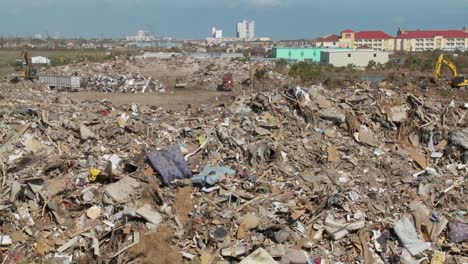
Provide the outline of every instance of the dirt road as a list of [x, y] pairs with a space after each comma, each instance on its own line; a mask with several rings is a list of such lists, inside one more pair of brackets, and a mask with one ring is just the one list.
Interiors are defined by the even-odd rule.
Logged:
[[126, 104], [130, 104], [134, 103], [161, 107], [168, 110], [173, 110], [175, 111], [184, 110], [190, 103], [194, 108], [202, 104], [216, 104], [227, 103], [233, 100], [233, 96], [234, 96], [240, 93], [239, 91], [235, 92], [222, 92], [201, 90], [187, 89], [186, 90], [182, 89], [178, 90], [174, 89], [164, 93], [131, 94], [115, 93], [85, 92], [71, 93], [62, 93], [65, 95], [79, 102], [88, 101], [102, 100], [106, 99], [116, 105]]

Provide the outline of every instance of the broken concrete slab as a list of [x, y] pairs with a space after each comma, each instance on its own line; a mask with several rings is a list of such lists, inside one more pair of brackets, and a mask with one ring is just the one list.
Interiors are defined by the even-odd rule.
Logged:
[[91, 129], [86, 126], [87, 125], [81, 124], [80, 125], [79, 131], [81, 140], [85, 140], [98, 138], [97, 137], [95, 133], [91, 131]]
[[10, 202], [14, 202], [16, 199], [18, 195], [18, 194], [21, 190], [21, 186], [19, 182], [17, 181], [13, 181], [11, 185], [10, 196], [9, 200]]
[[273, 258], [266, 250], [262, 248], [259, 248], [253, 252], [241, 261], [239, 264], [277, 264], [277, 263]]
[[406, 105], [396, 105], [398, 106], [393, 106], [386, 110], [387, 112], [387, 117], [388, 121], [395, 122], [399, 123], [407, 119], [407, 110]]
[[0, 245], [3, 246], [9, 246], [13, 244], [11, 236], [7, 235], [0, 235]]
[[309, 257], [307, 253], [305, 251], [296, 249], [295, 249], [290, 248], [286, 250], [285, 254], [281, 259], [280, 264], [308, 264], [309, 262]]
[[323, 109], [318, 111], [318, 113], [319, 117], [325, 120], [331, 121], [337, 124], [340, 124], [345, 122], [346, 120], [346, 116], [342, 111], [332, 108], [330, 109]]
[[131, 177], [127, 176], [128, 177], [125, 177], [119, 181], [111, 184], [106, 187], [105, 192], [108, 196], [118, 203], [123, 203], [128, 201], [131, 197], [131, 195], [139, 191], [140, 186], [141, 186], [139, 181]]
[[464, 129], [452, 132], [449, 135], [449, 139], [452, 144], [458, 145], [462, 147], [466, 150], [468, 150], [468, 128], [466, 128]]
[[87, 211], [86, 209], [86, 214], [90, 219], [94, 220], [98, 218], [101, 214], [101, 208], [97, 206], [94, 206], [90, 207]]
[[241, 247], [233, 247], [225, 248], [221, 249], [221, 255], [225, 257], [237, 257], [246, 254], [247, 250], [245, 247], [239, 246]]
[[156, 226], [160, 224], [161, 223], [163, 219], [162, 215], [158, 212], [152, 209], [148, 206], [143, 206], [136, 210], [136, 212], [139, 216]]

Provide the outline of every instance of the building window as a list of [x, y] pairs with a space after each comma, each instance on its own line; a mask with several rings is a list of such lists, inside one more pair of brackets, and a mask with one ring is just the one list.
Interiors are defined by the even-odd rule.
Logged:
[[373, 57], [376, 57], [376, 53], [375, 54], [374, 52]]
[[346, 35], [345, 33], [345, 38], [348, 39], [349, 39], [351, 38], [351, 34], [347, 33]]
[[348, 57], [351, 57], [351, 55], [352, 54], [348, 53]]

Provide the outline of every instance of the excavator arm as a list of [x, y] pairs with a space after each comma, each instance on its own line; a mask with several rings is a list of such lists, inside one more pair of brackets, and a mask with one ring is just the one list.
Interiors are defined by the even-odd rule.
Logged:
[[22, 59], [24, 65], [28, 65], [30, 64], [29, 60], [29, 56], [27, 50], [23, 50], [21, 53], [21, 55], [20, 55]]
[[458, 75], [458, 73], [456, 65], [448, 58], [447, 58], [442, 54], [441, 54], [438, 59], [434, 70], [434, 77], [437, 81], [441, 76], [441, 73], [442, 67], [445, 63], [450, 70], [452, 75], [452, 79], [450, 81], [451, 86], [454, 87], [461, 87], [468, 86], [468, 79], [463, 76]]
[[441, 73], [442, 67], [445, 63], [450, 70], [453, 78], [458, 77], [458, 72], [456, 66], [451, 60], [447, 58], [442, 54], [441, 54], [438, 59], [434, 70], [434, 76], [436, 80], [440, 78], [441, 77]]
[[29, 55], [27, 50], [23, 50], [20, 55], [22, 61], [22, 65], [21, 69], [22, 73], [21, 74], [24, 79], [32, 79], [36, 78], [36, 73], [37, 73], [36, 69], [32, 67], [32, 64], [30, 60]]

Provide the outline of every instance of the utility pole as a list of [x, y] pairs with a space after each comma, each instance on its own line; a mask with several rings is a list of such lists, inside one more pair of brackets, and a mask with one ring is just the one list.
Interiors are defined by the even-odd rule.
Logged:
[[250, 94], [254, 93], [253, 92], [254, 84], [254, 73], [253, 75], [254, 68], [252, 64], [251, 63], [250, 70]]

